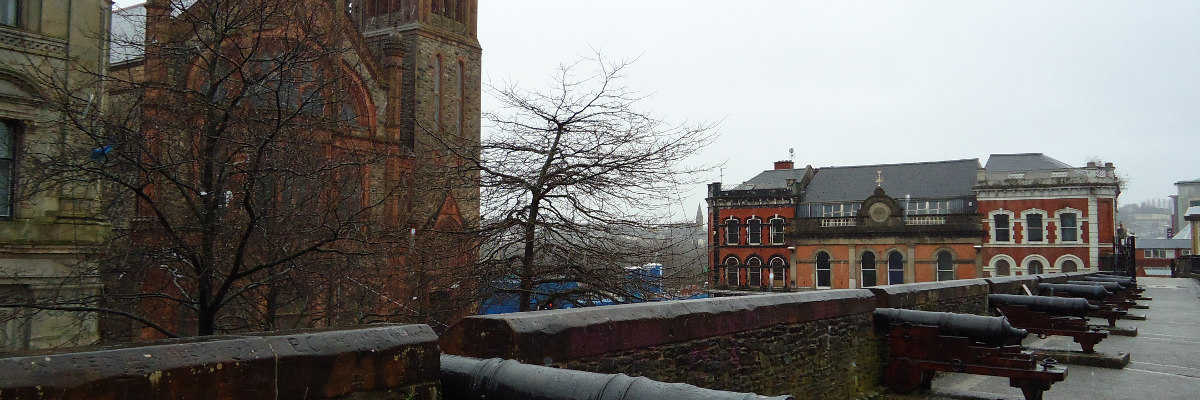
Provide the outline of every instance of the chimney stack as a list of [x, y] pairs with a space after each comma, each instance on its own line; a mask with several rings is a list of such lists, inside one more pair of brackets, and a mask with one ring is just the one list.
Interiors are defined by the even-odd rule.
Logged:
[[778, 161], [774, 162], [774, 170], [781, 170], [794, 169], [794, 162], [790, 160], [786, 160], [784, 161]]

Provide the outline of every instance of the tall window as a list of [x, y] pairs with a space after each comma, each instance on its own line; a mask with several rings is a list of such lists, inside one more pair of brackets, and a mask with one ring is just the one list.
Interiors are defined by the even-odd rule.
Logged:
[[738, 267], [739, 263], [736, 257], [730, 257], [725, 260], [726, 278], [726, 284], [729, 286], [737, 286], [740, 284], [739, 279]]
[[740, 243], [739, 236], [739, 225], [737, 219], [730, 219], [726, 221], [725, 231], [726, 241], [726, 245], [736, 245]]
[[20, 0], [0, 0], [0, 25], [18, 26], [20, 7]]
[[861, 257], [862, 287], [869, 287], [877, 285], [876, 264], [875, 253], [868, 251], [863, 253]]
[[441, 116], [441, 91], [440, 85], [442, 78], [442, 54], [435, 55], [433, 75], [433, 118], [434, 118], [433, 125], [435, 131], [440, 130]]
[[904, 262], [903, 255], [898, 251], [891, 251], [888, 256], [888, 284], [900, 284], [904, 283]]
[[[30, 324], [32, 317], [28, 311], [20, 308], [0, 308], [0, 352], [20, 350], [25, 350], [29, 348]], [[32, 293], [27, 285], [0, 285], [0, 301], [19, 303], [27, 302], [32, 300]]]
[[1061, 267], [1063, 273], [1078, 272], [1078, 264], [1073, 260], [1066, 260], [1062, 262]]
[[816, 262], [816, 286], [819, 288], [827, 288], [831, 287], [831, 266], [829, 253], [824, 252], [817, 253]]
[[786, 261], [781, 257], [775, 257], [770, 260], [770, 265], [772, 276], [772, 284], [775, 285], [775, 282], [780, 282], [780, 285], [786, 281]]
[[1011, 265], [1008, 260], [1002, 260], [997, 261], [995, 265], [995, 272], [996, 276], [1007, 276], [1011, 275]]
[[747, 240], [748, 244], [753, 245], [760, 245], [762, 237], [762, 224], [760, 219], [755, 218], [748, 220], [747, 227], [748, 236]]
[[1010, 225], [1009, 216], [1006, 214], [997, 214], [993, 216], [994, 221], [993, 225], [994, 233], [994, 242], [1008, 242], [1011, 240], [1010, 231]]
[[785, 219], [778, 217], [770, 219], [770, 226], [771, 244], [779, 245], [784, 244]]
[[8, 218], [12, 216], [14, 176], [14, 169], [15, 165], [14, 160], [16, 137], [18, 130], [18, 124], [12, 121], [0, 120], [0, 217]]
[[757, 257], [752, 257], [747, 260], [747, 265], [748, 285], [752, 287], [757, 287], [761, 286], [762, 280], [762, 261]]
[[457, 64], [456, 78], [457, 82], [457, 104], [458, 106], [456, 122], [456, 134], [461, 135], [463, 130], [465, 102], [464, 89], [464, 63], [460, 60]]
[[1076, 214], [1074, 213], [1063, 213], [1059, 215], [1059, 223], [1061, 231], [1061, 236], [1060, 241], [1067, 242], [1073, 242], [1078, 241], [1078, 228]]
[[954, 272], [953, 257], [948, 251], [939, 251], [936, 259], [937, 279], [939, 281], [946, 281], [954, 279]]
[[1026, 214], [1026, 230], [1027, 234], [1026, 239], [1027, 242], [1040, 242], [1044, 241], [1043, 222], [1042, 214]]
[[1044, 266], [1042, 262], [1038, 260], [1031, 260], [1027, 265], [1027, 273], [1030, 275], [1042, 274], [1044, 271]]

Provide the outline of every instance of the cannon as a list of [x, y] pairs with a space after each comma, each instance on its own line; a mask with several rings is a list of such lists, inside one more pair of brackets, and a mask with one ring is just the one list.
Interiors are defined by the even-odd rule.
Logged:
[[1068, 370], [1057, 366], [1051, 358], [1040, 363], [1034, 360], [1032, 354], [1020, 350], [1019, 342], [1029, 334], [1026, 330], [1014, 328], [1006, 318], [882, 308], [874, 310], [874, 318], [876, 329], [887, 334], [888, 346], [888, 363], [885, 369], [885, 380], [889, 389], [898, 393], [908, 393], [918, 389], [929, 389], [935, 371], [943, 371], [1007, 377], [1011, 387], [1020, 388], [1027, 400], [1040, 400], [1044, 391], [1054, 383], [1065, 379]]
[[1103, 301], [1113, 294], [1113, 293], [1099, 286], [1085, 285], [1041, 283], [1038, 285], [1040, 292], [1048, 292], [1050, 296], [1070, 297], [1083, 298], [1092, 301]]
[[1092, 286], [1097, 286], [1102, 287], [1113, 293], [1105, 299], [1104, 302], [1111, 305], [1127, 309], [1135, 306], [1134, 300], [1144, 299], [1131, 289], [1121, 286], [1118, 282], [1098, 281], [1083, 280], [1085, 281], [1069, 281], [1065, 284]]
[[1136, 281], [1127, 277], [1101, 276], [1088, 276], [1083, 278], [1083, 280], [1097, 282], [1113, 282], [1119, 284], [1124, 289], [1131, 292], [1128, 296], [1131, 300], [1146, 299], [1141, 296], [1145, 289], [1139, 287]]
[[482, 359], [441, 354], [441, 376], [444, 398], [449, 400], [466, 399], [522, 399], [545, 400], [571, 399], [690, 399], [763, 400], [795, 400], [792, 396], [762, 396], [751, 393], [741, 393], [706, 389], [687, 384], [658, 382], [644, 377], [632, 377], [622, 374], [604, 374], [524, 364], [514, 360]]
[[1038, 287], [1041, 295], [1062, 297], [1081, 298], [1086, 299], [1091, 303], [1099, 306], [1099, 310], [1093, 311], [1090, 315], [1106, 319], [1110, 327], [1115, 326], [1115, 321], [1126, 314], [1128, 307], [1132, 305], [1131, 301], [1116, 299], [1110, 299], [1113, 293], [1100, 286], [1086, 285], [1040, 283]]
[[1040, 336], [1056, 335], [1073, 337], [1074, 341], [1080, 344], [1085, 353], [1093, 353], [1095, 345], [1109, 335], [1089, 326], [1085, 315], [1098, 311], [1100, 307], [1089, 303], [1086, 299], [1058, 297], [993, 294], [988, 296], [989, 306], [1008, 319], [1012, 325]]

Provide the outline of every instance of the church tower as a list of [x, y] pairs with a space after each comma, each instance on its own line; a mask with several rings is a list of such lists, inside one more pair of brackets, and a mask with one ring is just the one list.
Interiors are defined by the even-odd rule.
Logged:
[[[377, 55], [388, 81], [388, 100], [382, 121], [413, 151], [418, 162], [427, 161], [435, 165], [461, 164], [449, 149], [476, 149], [480, 140], [481, 49], [477, 36], [478, 0], [346, 0], [346, 11], [368, 45]], [[465, 177], [465, 185], [456, 184], [450, 202], [456, 203], [464, 219], [474, 221], [478, 216], [478, 176], [472, 175]]]

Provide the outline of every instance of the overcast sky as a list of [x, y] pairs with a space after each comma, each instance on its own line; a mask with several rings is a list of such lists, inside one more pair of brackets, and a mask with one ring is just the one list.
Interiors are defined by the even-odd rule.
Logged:
[[[1175, 181], [1200, 178], [1200, 1], [895, 1], [563, 0], [482, 0], [479, 9], [479, 38], [484, 50], [484, 82], [507, 80], [537, 88], [546, 85], [555, 66], [599, 50], [612, 59], [638, 59], [629, 71], [628, 86], [652, 95], [642, 106], [669, 121], [720, 121], [721, 138], [700, 157], [706, 162], [725, 162], [723, 183], [738, 184], [788, 156], [787, 148], [794, 148], [796, 165], [833, 166], [978, 158], [983, 164], [991, 153], [1041, 152], [1078, 167], [1094, 156], [1114, 163], [1129, 182], [1120, 202], [1132, 203], [1173, 194]], [[674, 213], [691, 217], [705, 193], [699, 185]], [[719, 171], [704, 180], [718, 181]]]

